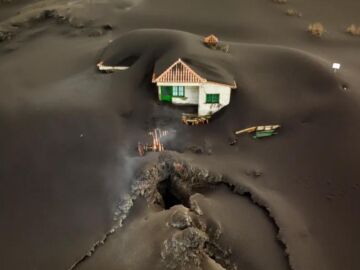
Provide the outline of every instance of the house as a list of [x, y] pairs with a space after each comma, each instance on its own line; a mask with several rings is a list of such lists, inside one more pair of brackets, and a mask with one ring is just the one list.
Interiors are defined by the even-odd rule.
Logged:
[[157, 75], [154, 71], [153, 78], [153, 83], [157, 83], [159, 99], [160, 101], [167, 102], [178, 105], [194, 105], [198, 107], [198, 116], [203, 116], [212, 115], [230, 103], [231, 89], [237, 88], [235, 81], [229, 79], [223, 80], [221, 76], [214, 76], [213, 72], [207, 72], [212, 75], [207, 78], [206, 71], [201, 72], [201, 67], [196, 69], [183, 61], [182, 59], [178, 59], [177, 61], [168, 67]]

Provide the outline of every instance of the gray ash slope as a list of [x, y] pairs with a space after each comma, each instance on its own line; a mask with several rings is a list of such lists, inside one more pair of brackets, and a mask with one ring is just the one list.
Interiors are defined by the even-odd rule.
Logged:
[[[97, 269], [101, 268], [114, 269], [143, 269], [146, 264], [151, 265], [152, 269], [263, 269], [290, 269], [288, 260], [281, 245], [277, 239], [278, 228], [261, 203], [253, 198], [245, 186], [236, 183], [232, 184], [231, 180], [222, 175], [189, 164], [178, 155], [172, 154], [161, 155], [146, 166], [133, 185], [134, 201], [137, 196], [145, 197], [148, 205], [144, 206], [142, 201], [138, 198], [124, 226], [107, 238], [104, 245], [89, 256], [80, 261], [74, 269]], [[207, 266], [207, 262], [212, 262], [214, 266]], [[140, 253], [143, 260], [137, 259]], [[234, 218], [237, 214], [242, 218]], [[161, 254], [161, 258], [155, 254]], [[145, 245], [141, 244], [146, 241]]]
[[[263, 269], [264, 262], [275, 257], [270, 251], [248, 249], [246, 243], [256, 234], [263, 238], [276, 240], [277, 231], [268, 224], [274, 219], [293, 269], [357, 269], [359, 265], [357, 254], [360, 243], [358, 210], [360, 173], [357, 163], [360, 150], [356, 132], [359, 128], [359, 61], [354, 55], [358, 55], [360, 40], [340, 32], [357, 18], [352, 15], [356, 7], [354, 1], [333, 2], [328, 8], [342, 10], [341, 16], [329, 17], [329, 13], [318, 8], [325, 1], [307, 2], [294, 0], [292, 5], [305, 14], [301, 19], [285, 17], [283, 12], [289, 5], [279, 6], [267, 1], [230, 1], [220, 6], [218, 1], [206, 1], [207, 10], [201, 8], [205, 1], [173, 3], [159, 0], [122, 3], [122, 8], [114, 9], [121, 2], [105, 1], [93, 6], [87, 1], [67, 10], [65, 23], [56, 17], [45, 18], [37, 15], [46, 10], [63, 11], [65, 1], [53, 1], [50, 6], [40, 1], [16, 1], [0, 5], [1, 29], [12, 31], [12, 39], [0, 44], [1, 164], [0, 168], [1, 190], [1, 269], [66, 269], [81, 257], [117, 223], [113, 218], [120, 201], [130, 189], [136, 168], [146, 161], [138, 158], [132, 147], [148, 128], [159, 126], [177, 129], [177, 136], [167, 147], [183, 152], [188, 145], [211, 145], [213, 155], [196, 155], [185, 152], [180, 157], [197, 165], [224, 174], [255, 196], [249, 206], [237, 196], [225, 189], [204, 194], [198, 199], [203, 209], [214, 209], [205, 214], [223, 226], [223, 244], [234, 250], [231, 260], [246, 269]], [[170, 61], [179, 57], [185, 57], [221, 67], [234, 76], [239, 86], [234, 92], [230, 106], [216, 116], [210, 125], [193, 128], [182, 126], [179, 122], [180, 109], [160, 104], [156, 101], [156, 90], [150, 82], [156, 60]], [[144, 243], [148, 242], [159, 248], [167, 236], [166, 217], [175, 209], [146, 214], [146, 206], [139, 201], [123, 228], [80, 267], [92, 269], [108, 267], [129, 269], [119, 250], [137, 258], [133, 268], [159, 263], [160, 253], [151, 253]], [[224, 55], [200, 46], [200, 36], [171, 30], [145, 30], [150, 35], [136, 34], [134, 41], [113, 50], [120, 53], [118, 60], [125, 54], [136, 56], [133, 66], [127, 72], [108, 75], [97, 74], [94, 67], [108, 41], [129, 31], [149, 27], [175, 29], [203, 35], [213, 32], [230, 44], [230, 55]], [[254, 141], [244, 136], [235, 147], [228, 146], [227, 139], [234, 129], [267, 122], [280, 123], [284, 126], [279, 135], [267, 141]], [[316, 19], [322, 20], [329, 32], [320, 40], [309, 37], [305, 31], [307, 23]], [[245, 206], [259, 225], [233, 217], [239, 207], [238, 203]], [[164, 235], [144, 234], [149, 225], [140, 223], [148, 214], [152, 227], [165, 229]], [[332, 61], [339, 61], [345, 66], [340, 74], [334, 75], [329, 68]], [[256, 219], [257, 211], [261, 211], [254, 201], [267, 208], [271, 218], [265, 213]], [[97, 31], [107, 24], [114, 26], [112, 31]], [[19, 24], [17, 10], [24, 10], [19, 17], [29, 23]], [[345, 82], [350, 87], [348, 92], [341, 90]], [[207, 267], [221, 267], [210, 260]], [[251, 229], [255, 226], [263, 229], [259, 233]], [[11, 17], [18, 23], [8, 24]], [[241, 230], [233, 232], [236, 223]], [[240, 231], [248, 232], [245, 239]], [[276, 263], [287, 262], [284, 257]], [[182, 9], [187, 3], [191, 9]], [[94, 31], [100, 36], [92, 38]], [[259, 257], [264, 260], [252, 262]]]

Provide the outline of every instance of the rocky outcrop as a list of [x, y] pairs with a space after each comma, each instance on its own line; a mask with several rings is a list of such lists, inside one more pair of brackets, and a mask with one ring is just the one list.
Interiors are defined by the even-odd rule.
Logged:
[[[221, 246], [220, 240], [223, 230], [220, 222], [205, 216], [196, 199], [202, 192], [214, 189], [220, 185], [224, 185], [232, 192], [238, 195], [247, 196], [252, 200], [254, 204], [263, 208], [258, 201], [253, 200], [251, 194], [242, 187], [231, 184], [229, 179], [220, 174], [214, 173], [206, 169], [193, 166], [187, 162], [167, 153], [162, 153], [157, 162], [147, 165], [139, 171], [131, 190], [131, 195], [125, 197], [119, 206], [120, 210], [115, 213], [115, 218], [118, 222], [104, 237], [101, 241], [95, 243], [86, 255], [77, 262], [72, 265], [71, 270], [93, 255], [96, 249], [104, 245], [110, 236], [122, 226], [122, 222], [127, 216], [136, 198], [143, 197], [149, 205], [155, 205], [162, 207], [166, 211], [170, 211], [168, 220], [166, 224], [173, 233], [161, 244], [161, 257], [162, 269], [203, 269], [203, 265], [212, 260], [222, 267], [229, 270], [238, 270], [237, 265], [232, 262], [232, 248]], [[269, 213], [270, 220], [276, 225]], [[285, 254], [286, 246], [282, 246]]]
[[204, 252], [205, 243], [209, 240], [206, 233], [194, 227], [190, 227], [183, 230], [177, 232], [172, 235], [171, 239], [166, 239], [162, 246], [161, 256], [164, 261], [166, 268], [171, 269], [187, 269], [193, 267], [198, 267], [200, 266], [205, 255], [205, 250]]

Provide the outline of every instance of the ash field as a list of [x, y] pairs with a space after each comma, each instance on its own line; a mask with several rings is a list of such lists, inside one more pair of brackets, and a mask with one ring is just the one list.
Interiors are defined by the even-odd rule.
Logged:
[[[360, 140], [360, 32], [346, 33], [351, 24], [359, 25], [360, 2], [353, 0], [336, 1], [314, 0], [229, 0], [225, 1], [205, 0], [92, 0], [0, 0], [0, 270], [38, 269], [43, 270], [213, 269], [246, 270], [356, 270], [360, 268], [360, 211]], [[179, 58], [208, 71], [209, 76], [237, 81], [237, 89], [231, 91], [231, 103], [214, 115], [208, 125], [188, 126], [181, 123], [182, 107], [160, 103], [156, 86], [152, 81], [153, 72], [164, 69]], [[166, 152], [149, 152], [141, 158], [136, 148], [139, 141], [146, 140], [146, 133], [154, 128], [172, 131], [164, 143]], [[255, 140], [249, 136], [240, 136], [236, 145], [228, 144], [237, 129], [266, 124], [281, 124], [277, 136]], [[213, 33], [229, 48], [227, 52], [212, 49], [203, 45], [203, 38]], [[100, 62], [110, 65], [128, 65], [130, 69], [112, 73], [100, 73], [95, 66]], [[308, 26], [319, 21], [324, 27], [320, 37], [309, 33]], [[333, 72], [332, 63], [341, 63], [341, 70]]]

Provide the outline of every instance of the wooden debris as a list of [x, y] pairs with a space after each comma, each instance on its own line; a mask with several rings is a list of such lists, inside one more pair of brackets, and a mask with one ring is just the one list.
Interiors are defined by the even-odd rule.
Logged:
[[140, 142], [138, 142], [138, 152], [140, 156], [143, 156], [147, 153], [146, 152], [152, 151], [153, 152], [161, 152], [165, 150], [165, 148], [163, 144], [161, 143], [160, 139], [163, 137], [168, 135], [169, 133], [170, 132], [166, 130], [162, 130], [158, 128], [155, 128], [155, 129], [149, 132], [148, 135], [152, 137], [152, 142], [149, 144], [144, 144]]
[[129, 67], [127, 66], [110, 66], [104, 65], [104, 62], [102, 61], [97, 64], [97, 66], [98, 70], [102, 72], [109, 73], [117, 71], [123, 71], [129, 69]]
[[251, 127], [249, 128], [248, 128], [241, 130], [235, 132], [236, 135], [239, 135], [245, 133], [250, 133], [255, 131], [256, 129], [256, 127]]
[[187, 125], [193, 125], [208, 124], [211, 117], [210, 115], [203, 116], [199, 116], [194, 114], [183, 114], [182, 117], [182, 122]]
[[320, 23], [319, 22], [311, 24], [308, 27], [308, 32], [315, 36], [320, 37], [324, 34], [325, 30], [324, 26]]
[[360, 36], [360, 26], [356, 26], [355, 24], [351, 24], [351, 25], [347, 27], [346, 32], [354, 36]]
[[294, 9], [287, 9], [285, 13], [287, 14], [285, 15], [292, 16], [301, 17], [303, 16], [302, 13]]
[[239, 135], [245, 133], [251, 133], [255, 131], [268, 131], [275, 130], [281, 127], [280, 125], [267, 125], [265, 126], [256, 126], [247, 128], [242, 130], [236, 131], [235, 132], [236, 135]]
[[140, 142], [138, 142], [138, 152], [140, 156], [144, 156], [146, 152], [147, 148], [146, 150], [146, 145], [144, 145]]
[[[252, 137], [255, 139], [267, 137], [277, 134], [276, 131], [276, 130], [282, 126], [279, 125], [268, 125], [264, 126], [255, 126], [240, 130], [233, 132], [236, 134], [234, 135], [239, 135], [247, 133], [250, 134], [254, 134]], [[237, 142], [237, 137], [236, 137], [230, 141], [229, 144], [232, 145], [236, 144]]]

